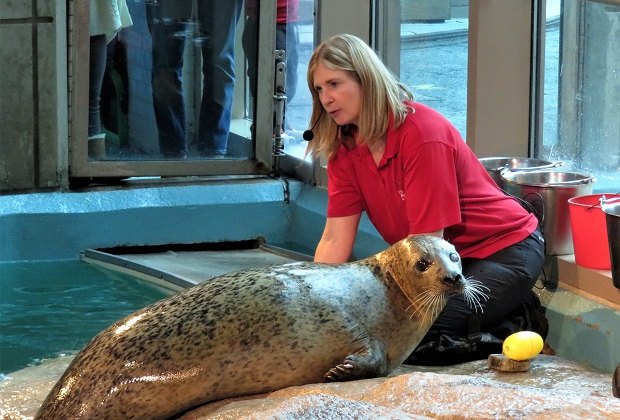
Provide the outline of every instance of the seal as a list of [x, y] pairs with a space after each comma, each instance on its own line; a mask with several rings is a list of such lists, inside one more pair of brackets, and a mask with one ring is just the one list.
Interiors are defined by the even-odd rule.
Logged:
[[74, 359], [47, 397], [35, 419], [145, 418], [169, 418], [206, 403], [227, 398], [268, 392], [291, 386], [328, 381], [345, 381], [386, 375], [402, 363], [421, 340], [451, 295], [461, 292], [474, 308], [485, 296], [479, 283], [462, 275], [460, 258], [453, 246], [444, 240], [429, 236], [415, 236], [403, 240], [375, 255], [359, 261], [334, 265], [306, 262], [292, 263], [236, 272], [220, 276], [155, 303], [124, 318], [98, 334]]

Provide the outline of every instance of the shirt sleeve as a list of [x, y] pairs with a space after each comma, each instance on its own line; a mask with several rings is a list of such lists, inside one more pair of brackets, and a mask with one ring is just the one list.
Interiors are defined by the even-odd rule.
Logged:
[[455, 159], [456, 152], [452, 146], [441, 141], [425, 141], [414, 148], [406, 149], [402, 155], [403, 177], [407, 217], [409, 225], [409, 234], [433, 232], [461, 222], [461, 217]]
[[349, 216], [360, 213], [364, 210], [363, 199], [355, 178], [355, 174], [353, 166], [346, 156], [342, 156], [342, 152], [339, 152], [334, 158], [330, 159], [327, 166], [328, 184], [328, 196], [327, 217], [340, 217]]

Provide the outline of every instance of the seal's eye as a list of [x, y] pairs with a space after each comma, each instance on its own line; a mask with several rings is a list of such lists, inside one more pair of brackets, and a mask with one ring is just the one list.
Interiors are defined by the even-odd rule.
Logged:
[[450, 253], [450, 260], [453, 262], [458, 262], [460, 259], [459, 255], [456, 253]]
[[426, 259], [421, 259], [416, 262], [416, 269], [421, 272], [424, 272], [428, 270], [431, 265], [432, 264], [430, 260]]

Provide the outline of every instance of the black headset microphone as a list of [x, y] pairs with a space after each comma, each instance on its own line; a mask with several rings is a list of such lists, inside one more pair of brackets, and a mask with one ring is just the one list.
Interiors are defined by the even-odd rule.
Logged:
[[314, 134], [312, 130], [315, 128], [319, 121], [323, 113], [324, 108], [321, 108], [321, 112], [320, 112], [319, 116], [313, 125], [309, 130], [305, 130], [302, 135], [303, 139], [307, 141], [309, 141], [313, 140], [314, 136]]

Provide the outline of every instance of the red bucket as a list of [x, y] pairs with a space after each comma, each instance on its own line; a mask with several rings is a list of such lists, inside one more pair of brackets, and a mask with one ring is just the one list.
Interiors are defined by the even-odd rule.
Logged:
[[575, 260], [578, 265], [589, 268], [605, 270], [611, 270], [611, 264], [609, 248], [607, 236], [607, 230], [605, 213], [601, 210], [600, 198], [605, 195], [607, 197], [615, 195], [614, 194], [599, 194], [580, 196], [568, 199], [570, 220], [574, 250]]

